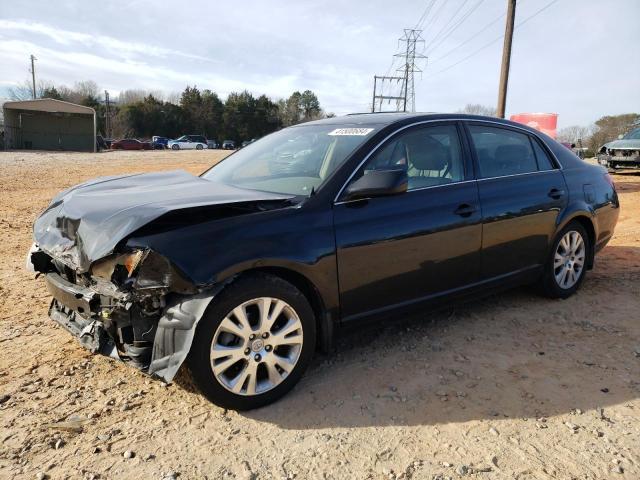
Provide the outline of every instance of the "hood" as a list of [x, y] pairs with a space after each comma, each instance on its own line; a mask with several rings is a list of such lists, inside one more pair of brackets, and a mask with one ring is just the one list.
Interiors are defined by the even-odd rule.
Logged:
[[34, 226], [34, 240], [41, 249], [79, 272], [87, 272], [92, 262], [112, 253], [116, 245], [126, 237], [146, 224], [171, 211], [205, 206], [226, 205], [275, 200], [288, 200], [293, 196], [244, 189], [209, 181], [180, 170], [125, 176], [101, 177], [76, 186], [58, 194], [47, 208], [37, 219]]
[[634, 149], [632, 150], [640, 149], [640, 140], [634, 139], [619, 139], [614, 141], [604, 144], [604, 147], [611, 149]]

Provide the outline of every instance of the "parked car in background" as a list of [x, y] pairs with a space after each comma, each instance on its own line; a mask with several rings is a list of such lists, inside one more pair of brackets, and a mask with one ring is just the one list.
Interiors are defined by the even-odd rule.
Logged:
[[170, 140], [167, 147], [173, 150], [188, 149], [195, 149], [200, 150], [208, 148], [207, 140], [204, 136], [200, 135], [185, 135], [175, 140]]
[[616, 169], [633, 168], [635, 169], [640, 168], [640, 128], [636, 128], [624, 135], [621, 135], [617, 140], [604, 144], [599, 150], [597, 157], [599, 163], [608, 168], [610, 172], [614, 173]]
[[102, 136], [98, 134], [97, 136], [96, 134], [96, 150], [99, 151], [109, 149], [110, 147]]
[[224, 140], [222, 144], [222, 149], [230, 150], [234, 150], [236, 148], [235, 143], [234, 141], [230, 140]]
[[116, 149], [127, 150], [149, 150], [153, 148], [150, 142], [143, 142], [137, 139], [130, 139], [124, 139], [112, 142], [110, 148], [116, 150]]
[[154, 149], [165, 149], [169, 147], [167, 146], [170, 138], [159, 136], [153, 136], [151, 142]]
[[[402, 315], [411, 307], [427, 319], [432, 308], [524, 284], [537, 283], [541, 292], [552, 298], [567, 298], [579, 289], [599, 252], [613, 236], [619, 213], [618, 195], [610, 176], [599, 166], [583, 162], [567, 148], [537, 130], [503, 119], [456, 114], [364, 114], [314, 121], [280, 130], [235, 153], [198, 176], [180, 170], [94, 179], [59, 193], [34, 222], [34, 244], [27, 257], [27, 267], [43, 276], [53, 300], [48, 314], [77, 338], [86, 348], [119, 358], [155, 377], [171, 381], [185, 360], [200, 390], [217, 405], [240, 410], [261, 407], [281, 397], [299, 381], [318, 347], [330, 352], [334, 333], [345, 325]], [[282, 173], [269, 171], [269, 162], [286, 151], [296, 167]], [[590, 302], [589, 294], [574, 301]]]
[[215, 141], [217, 140], [209, 140], [211, 139], [207, 140], [207, 145], [209, 149], [215, 149], [219, 148], [219, 144]]

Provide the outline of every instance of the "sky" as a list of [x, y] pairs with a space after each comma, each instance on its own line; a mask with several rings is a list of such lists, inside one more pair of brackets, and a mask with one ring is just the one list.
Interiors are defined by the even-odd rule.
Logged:
[[[78, 80], [92, 80], [113, 96], [129, 88], [181, 92], [188, 84], [214, 90], [224, 98], [229, 92], [247, 89], [257, 95], [264, 93], [275, 99], [288, 97], [293, 91], [310, 89], [316, 93], [324, 109], [339, 115], [370, 110], [374, 74], [393, 73], [399, 61], [391, 65], [404, 29], [416, 27], [426, 11], [422, 24], [424, 45], [418, 47], [428, 58], [417, 63], [424, 72], [415, 76], [416, 111], [456, 112], [470, 102], [496, 106], [507, 0], [315, 0], [168, 1], [158, 0], [97, 1], [93, 0], [0, 0], [0, 97], [7, 96], [7, 88], [30, 79], [29, 54], [36, 55], [36, 75], [39, 80], [71, 86]], [[602, 116], [640, 111], [640, 43], [637, 30], [640, 17], [640, 0], [518, 0], [507, 102], [507, 115], [523, 112], [557, 112], [559, 127], [590, 124]]]

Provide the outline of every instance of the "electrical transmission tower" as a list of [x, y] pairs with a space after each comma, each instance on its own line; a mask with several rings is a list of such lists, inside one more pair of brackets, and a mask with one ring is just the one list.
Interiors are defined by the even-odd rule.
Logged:
[[[415, 61], [428, 58], [416, 50], [418, 44], [424, 45], [424, 40], [421, 35], [422, 30], [418, 29], [405, 29], [403, 37], [399, 39], [399, 43], [405, 43], [400, 53], [395, 54], [394, 57], [403, 59], [401, 66], [397, 69], [398, 75], [394, 76], [374, 76], [374, 86], [372, 108], [372, 112], [382, 112], [383, 101], [387, 100], [389, 104], [394, 100], [396, 104], [395, 111], [411, 112], [415, 112], [415, 100], [414, 73], [422, 73], [422, 71], [417, 65]], [[400, 93], [396, 95], [384, 95], [384, 85], [388, 85], [393, 89], [400, 85]]]
[[421, 35], [422, 30], [412, 29], [404, 29], [404, 35], [399, 41], [406, 44], [405, 49], [402, 53], [395, 54], [396, 57], [404, 59], [404, 64], [397, 70], [404, 75], [403, 95], [404, 100], [402, 105], [398, 104], [398, 112], [401, 106], [404, 112], [408, 111], [415, 112], [415, 100], [414, 73], [422, 73], [422, 71], [416, 64], [416, 60], [426, 59], [427, 57], [420, 53], [415, 52], [418, 44], [424, 45], [424, 40]]

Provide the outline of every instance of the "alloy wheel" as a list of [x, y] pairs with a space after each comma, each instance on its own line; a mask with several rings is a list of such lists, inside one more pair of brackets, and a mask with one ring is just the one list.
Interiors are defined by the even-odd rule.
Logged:
[[579, 280], [584, 269], [586, 252], [585, 245], [582, 235], [578, 231], [570, 230], [561, 239], [557, 246], [554, 256], [554, 274], [557, 285], [564, 290], [572, 288]]
[[249, 396], [265, 393], [283, 382], [296, 366], [303, 346], [303, 327], [299, 316], [291, 306], [281, 299], [269, 297], [260, 297], [242, 303], [226, 315], [217, 328], [211, 344], [210, 355], [211, 368], [216, 379], [223, 387], [235, 394]]

